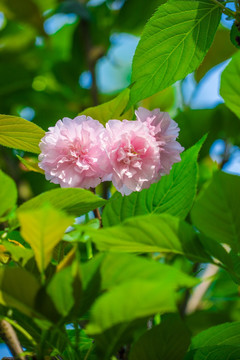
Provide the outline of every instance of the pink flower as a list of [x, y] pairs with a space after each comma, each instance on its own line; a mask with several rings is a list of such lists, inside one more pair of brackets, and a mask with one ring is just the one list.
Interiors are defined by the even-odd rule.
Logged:
[[111, 120], [106, 124], [107, 136], [106, 146], [112, 170], [111, 180], [118, 191], [123, 195], [128, 195], [133, 191], [139, 191], [150, 186], [159, 170], [160, 164], [160, 157], [157, 142], [154, 137], [150, 135], [149, 131], [145, 124], [139, 121], [131, 121], [125, 120], [121, 121], [117, 120]]
[[49, 130], [41, 140], [40, 145], [41, 153], [39, 156], [39, 167], [45, 171], [46, 179], [56, 184], [60, 184], [61, 187], [78, 187], [85, 188], [96, 187], [101, 181], [104, 176], [109, 173], [109, 163], [107, 155], [104, 148], [103, 140], [105, 129], [99, 122], [83, 115], [73, 119], [65, 118], [58, 121], [54, 127], [50, 127]]
[[156, 179], [156, 181], [160, 179], [161, 175], [168, 174], [171, 169], [173, 164], [182, 161], [179, 154], [185, 149], [175, 140], [178, 136], [180, 130], [176, 122], [172, 120], [167, 112], [160, 112], [160, 109], [155, 109], [151, 111], [141, 107], [140, 106], [136, 112], [135, 112], [138, 120], [147, 125], [150, 133], [156, 140], [159, 148], [160, 160], [160, 166], [159, 173]]

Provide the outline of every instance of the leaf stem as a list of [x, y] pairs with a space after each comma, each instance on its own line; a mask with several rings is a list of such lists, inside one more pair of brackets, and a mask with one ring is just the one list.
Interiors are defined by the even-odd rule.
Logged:
[[11, 319], [7, 317], [2, 318], [5, 320], [14, 327], [25, 336], [25, 338], [29, 340], [32, 344], [34, 346], [38, 345], [37, 344], [33, 337], [20, 325]]
[[223, 11], [225, 14], [230, 16], [234, 18], [236, 17], [236, 12], [233, 11], [225, 6], [217, 0], [210, 0], [213, 2], [219, 6], [219, 7], [223, 9]]

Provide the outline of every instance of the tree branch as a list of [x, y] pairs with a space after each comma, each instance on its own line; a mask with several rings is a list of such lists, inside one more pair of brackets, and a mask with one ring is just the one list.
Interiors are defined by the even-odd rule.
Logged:
[[14, 358], [25, 360], [26, 358], [23, 354], [23, 350], [17, 336], [15, 331], [11, 325], [5, 320], [3, 319], [4, 320], [0, 320], [0, 334], [2, 338], [8, 347]]

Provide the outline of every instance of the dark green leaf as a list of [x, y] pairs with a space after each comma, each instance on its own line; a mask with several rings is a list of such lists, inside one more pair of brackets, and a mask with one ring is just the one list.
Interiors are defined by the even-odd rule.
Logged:
[[227, 174], [219, 171], [215, 173], [211, 181], [200, 193], [193, 207], [191, 214], [194, 225], [206, 235], [222, 243], [228, 244], [238, 252], [240, 248], [240, 224], [239, 220], [240, 214], [240, 209], [239, 205], [240, 201], [240, 178], [239, 176]]
[[182, 360], [187, 350], [190, 343], [190, 334], [186, 327], [182, 321], [178, 316], [174, 315], [170, 315], [162, 317], [160, 325], [154, 327], [148, 331], [143, 334], [133, 346], [130, 353], [129, 360]]

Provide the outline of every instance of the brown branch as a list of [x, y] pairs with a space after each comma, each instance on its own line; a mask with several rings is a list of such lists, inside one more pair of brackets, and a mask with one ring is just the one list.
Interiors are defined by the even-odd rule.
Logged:
[[2, 338], [8, 347], [15, 359], [21, 359], [23, 360], [27, 358], [23, 355], [23, 350], [19, 341], [16, 333], [12, 326], [7, 321], [3, 319], [4, 320], [0, 320], [0, 334]]

